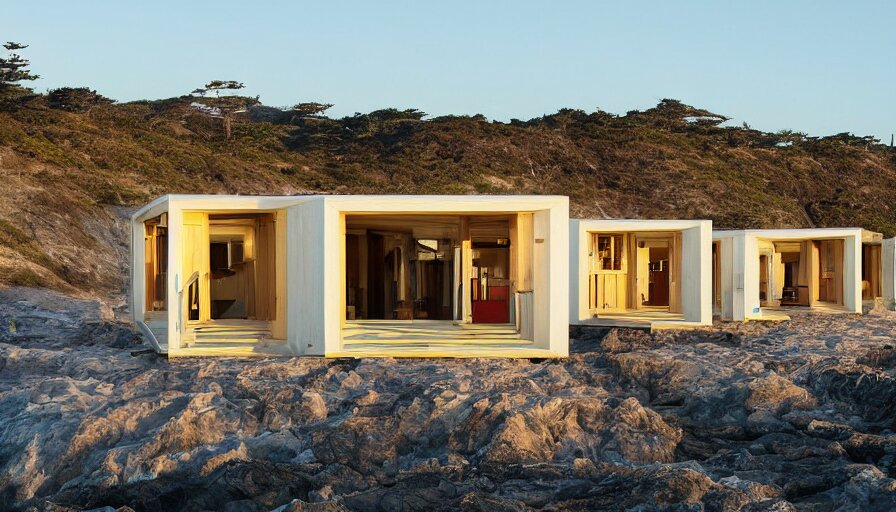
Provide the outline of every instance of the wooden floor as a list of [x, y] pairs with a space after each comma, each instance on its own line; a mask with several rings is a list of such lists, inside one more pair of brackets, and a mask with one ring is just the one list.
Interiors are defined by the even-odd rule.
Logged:
[[446, 357], [457, 358], [486, 357], [547, 358], [558, 356], [548, 350], [537, 348], [531, 340], [523, 340], [512, 324], [472, 324], [433, 320], [348, 320], [342, 331], [342, 350], [327, 354], [328, 357]]
[[582, 325], [608, 327], [615, 327], [657, 330], [674, 329], [688, 329], [700, 327], [700, 322], [686, 321], [683, 314], [670, 312], [665, 308], [643, 308], [643, 309], [612, 313], [601, 313], [597, 317], [583, 320], [578, 323]]

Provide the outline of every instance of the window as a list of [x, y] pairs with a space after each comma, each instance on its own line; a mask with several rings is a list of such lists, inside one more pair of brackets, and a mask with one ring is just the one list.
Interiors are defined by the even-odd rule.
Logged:
[[624, 248], [624, 237], [620, 234], [609, 235], [601, 234], [594, 234], [592, 240], [592, 262], [593, 270], [623, 270]]

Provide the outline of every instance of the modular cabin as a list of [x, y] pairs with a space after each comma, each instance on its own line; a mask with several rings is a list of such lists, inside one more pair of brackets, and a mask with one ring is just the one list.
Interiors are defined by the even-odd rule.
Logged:
[[134, 321], [157, 350], [171, 356], [216, 355], [301, 355], [335, 357], [565, 357], [568, 353], [568, 198], [560, 196], [254, 196], [166, 195], [139, 209], [132, 217], [132, 282], [130, 304]]
[[575, 219], [570, 221], [570, 324], [577, 325], [631, 327], [656, 329], [697, 327], [712, 324], [711, 293], [711, 220], [623, 220], [617, 219], [587, 220]]
[[713, 272], [715, 279], [713, 290], [713, 303], [721, 319], [738, 321], [754, 319], [783, 320], [789, 318], [788, 312], [803, 310], [850, 313], [862, 313], [864, 306], [884, 296], [882, 235], [859, 228], [812, 228], [804, 229], [719, 230], [713, 232]]

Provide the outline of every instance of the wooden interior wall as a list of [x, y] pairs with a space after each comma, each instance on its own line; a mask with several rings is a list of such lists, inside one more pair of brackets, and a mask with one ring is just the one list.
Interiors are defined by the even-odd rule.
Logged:
[[[618, 301], [624, 309], [629, 309], [636, 310], [641, 308], [641, 303], [639, 291], [639, 277], [642, 277], [639, 272], [640, 266], [637, 235], [633, 234], [625, 234], [623, 240], [625, 251], [623, 256], [624, 266], [626, 273], [622, 276], [617, 276], [616, 283], [611, 283], [604, 279], [605, 284], [611, 287], [622, 285], [624, 286], [625, 296]], [[649, 273], [643, 276], [645, 279], [649, 277]]]
[[819, 301], [819, 276], [820, 272], [819, 267], [820, 263], [818, 242], [814, 241], [808, 241], [804, 243], [806, 250], [805, 264], [803, 264], [803, 260], [801, 256], [801, 273], [803, 268], [807, 274], [806, 280], [810, 307], [816, 305]]
[[816, 302], [817, 298], [817, 286], [815, 277], [815, 258], [814, 243], [811, 241], [804, 241], [800, 243], [800, 252], [798, 270], [796, 277], [797, 282], [798, 304], [802, 306], [810, 306]]
[[156, 283], [157, 279], [156, 260], [155, 233], [155, 223], [144, 223], [144, 233], [145, 289], [146, 294], [145, 303], [146, 304], [145, 311], [152, 311], [156, 295]]
[[254, 315], [257, 319], [270, 321], [275, 319], [277, 310], [276, 303], [277, 276], [276, 261], [276, 240], [277, 236], [276, 221], [272, 214], [265, 214], [256, 219], [254, 247], [255, 258], [254, 269]]
[[511, 217], [510, 223], [511, 239], [511, 278], [514, 284], [515, 291], [522, 293], [532, 291], [532, 281], [533, 270], [532, 266], [534, 238], [532, 213], [520, 213]]
[[210, 292], [209, 227], [208, 214], [204, 212], [183, 212], [182, 248], [182, 263], [180, 287], [182, 288], [193, 273], [198, 271], [199, 277], [199, 321], [205, 321], [210, 319]]

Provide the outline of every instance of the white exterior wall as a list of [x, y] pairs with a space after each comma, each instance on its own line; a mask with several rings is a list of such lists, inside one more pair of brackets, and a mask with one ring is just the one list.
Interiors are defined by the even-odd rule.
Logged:
[[681, 305], [685, 320], [708, 325], [712, 324], [712, 238], [711, 221], [705, 221], [694, 227], [682, 230], [681, 285]]
[[682, 237], [681, 272], [681, 306], [685, 321], [708, 325], [712, 324], [712, 235], [711, 220], [647, 220], [625, 219], [574, 219], [569, 222], [570, 271], [569, 280], [570, 324], [581, 324], [592, 317], [589, 308], [588, 257], [589, 237], [591, 233], [680, 232]]
[[861, 230], [857, 230], [858, 232], [852, 236], [845, 237], [844, 242], [844, 264], [843, 268], [844, 276], [844, 306], [851, 311], [860, 314], [863, 312], [862, 307], [863, 302], [862, 295], [862, 239]]
[[569, 309], [568, 297], [569, 289], [568, 275], [569, 255], [568, 226], [568, 202], [562, 206], [535, 212], [533, 229], [535, 241], [533, 245], [533, 270], [534, 342], [538, 347], [547, 349], [563, 357], [568, 356], [568, 339], [569, 333], [567, 317]]
[[[806, 229], [732, 230], [721, 230], [713, 231], [713, 240], [721, 242], [722, 254], [720, 259], [722, 280], [722, 319], [738, 321], [763, 318], [759, 298], [759, 241], [796, 241], [838, 239], [844, 240], [843, 281], [843, 308], [849, 312], [862, 313], [861, 279], [862, 233], [861, 228], [814, 228]], [[727, 251], [730, 246], [731, 258], [727, 258]]]
[[896, 237], [883, 240], [882, 245], [881, 263], [882, 267], [881, 275], [882, 281], [882, 291], [885, 308], [892, 310], [896, 308]]
[[341, 254], [342, 244], [341, 236], [342, 232], [339, 212], [333, 208], [321, 196], [287, 209], [287, 279], [288, 343], [293, 353], [300, 355], [322, 355], [339, 350], [341, 341], [342, 309], [342, 275], [344, 271]]

